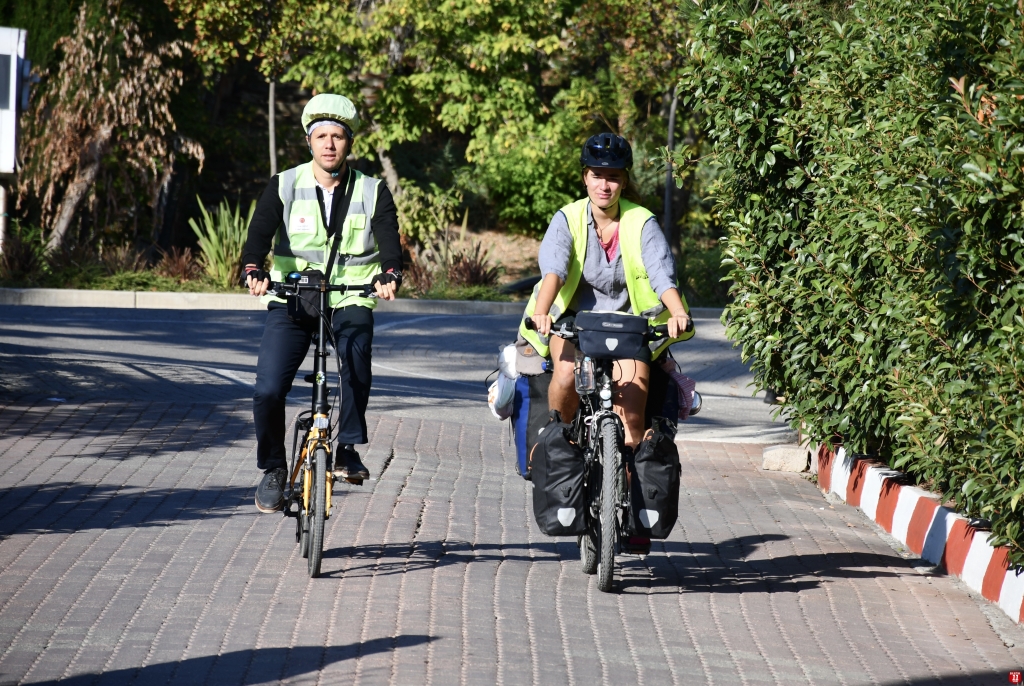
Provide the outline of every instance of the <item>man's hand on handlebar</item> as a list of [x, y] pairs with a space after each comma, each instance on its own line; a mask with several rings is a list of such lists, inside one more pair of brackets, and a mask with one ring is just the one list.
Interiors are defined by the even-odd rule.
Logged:
[[534, 314], [531, 318], [534, 325], [533, 328], [543, 336], [548, 336], [550, 333], [553, 325], [553, 321], [551, 316], [547, 314]]
[[686, 332], [690, 323], [690, 318], [685, 311], [681, 311], [669, 318], [666, 323], [668, 330], [668, 334], [670, 338], [675, 338]]
[[245, 284], [249, 289], [251, 295], [258, 297], [265, 295], [270, 285], [270, 274], [254, 265], [246, 265], [244, 269], [245, 271]]
[[395, 300], [398, 288], [400, 286], [402, 276], [400, 272], [396, 272], [392, 270], [384, 273], [380, 273], [374, 276], [371, 283], [378, 298], [389, 300]]

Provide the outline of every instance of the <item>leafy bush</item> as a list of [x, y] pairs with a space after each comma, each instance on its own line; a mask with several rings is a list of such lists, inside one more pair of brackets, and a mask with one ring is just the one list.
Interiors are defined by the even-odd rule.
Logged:
[[1011, 545], [1011, 561], [1024, 564], [1024, 482], [1021, 465], [1024, 457], [1024, 215], [1024, 77], [1024, 21], [1015, 0], [922, 2], [902, 0], [856, 0], [847, 7], [802, 2], [743, 4], [714, 1], [695, 10], [687, 86], [704, 111], [707, 130], [723, 169], [715, 192], [729, 236], [725, 256], [733, 282], [728, 331], [752, 362], [759, 385], [773, 387], [787, 397], [786, 415], [793, 423], [806, 422], [815, 439], [842, 440], [850, 451], [871, 454], [943, 489], [964, 513], [990, 520], [996, 543]]
[[403, 181], [403, 193], [395, 198], [401, 232], [414, 243], [426, 245], [440, 238], [447, 241], [447, 234], [451, 225], [456, 219], [459, 207], [462, 202], [462, 194], [454, 186], [445, 191], [432, 182], [428, 191], [412, 182]]
[[225, 198], [212, 214], [199, 201], [203, 222], [201, 227], [190, 217], [189, 223], [199, 240], [199, 245], [202, 251], [201, 263], [207, 274], [223, 288], [230, 288], [238, 284], [240, 279], [242, 254], [247, 234], [248, 227], [256, 208], [255, 201], [251, 202], [246, 218], [243, 220], [240, 214], [240, 204], [233, 209]]
[[91, 246], [85, 243], [77, 243], [69, 244], [65, 243], [62, 247], [49, 252], [46, 257], [46, 274], [41, 285], [62, 288], [90, 288], [92, 283], [103, 276], [106, 272], [105, 268]]
[[0, 280], [20, 284], [37, 282], [43, 275], [44, 255], [41, 231], [37, 228], [24, 226], [16, 220], [10, 223], [0, 254]]
[[727, 304], [729, 299], [729, 283], [722, 280], [728, 278], [728, 270], [722, 266], [722, 247], [716, 242], [684, 240], [677, 269], [680, 286], [690, 306], [705, 307], [721, 307]]

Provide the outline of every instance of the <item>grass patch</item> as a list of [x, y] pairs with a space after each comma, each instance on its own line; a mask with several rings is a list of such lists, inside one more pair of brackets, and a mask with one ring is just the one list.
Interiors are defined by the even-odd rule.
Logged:
[[511, 297], [500, 292], [497, 286], [474, 285], [470, 286], [453, 286], [441, 283], [435, 283], [431, 288], [423, 292], [406, 292], [404, 296], [418, 299], [441, 300], [458, 300], [503, 302], [512, 301]]

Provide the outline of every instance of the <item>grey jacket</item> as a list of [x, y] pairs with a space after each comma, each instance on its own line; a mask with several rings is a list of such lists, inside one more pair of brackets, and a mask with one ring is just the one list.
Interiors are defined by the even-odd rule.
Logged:
[[[569, 308], [575, 311], [592, 310], [631, 312], [620, 248], [614, 260], [609, 262], [597, 236], [596, 225], [588, 202], [587, 211], [588, 231], [587, 254], [584, 261], [582, 277]], [[667, 289], [676, 287], [675, 264], [668, 244], [657, 220], [652, 216], [643, 226], [641, 234], [641, 254], [652, 287], [660, 298]], [[560, 210], [553, 217], [541, 245], [538, 260], [542, 275], [555, 274], [564, 281], [567, 277], [573, 245], [567, 219]]]

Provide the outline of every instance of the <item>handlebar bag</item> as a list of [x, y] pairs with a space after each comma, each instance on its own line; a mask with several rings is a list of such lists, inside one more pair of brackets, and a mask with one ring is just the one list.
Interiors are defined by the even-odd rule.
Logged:
[[645, 336], [648, 331], [648, 322], [645, 318], [618, 312], [584, 311], [576, 315], [575, 323], [578, 333], [579, 348], [584, 354], [594, 358], [611, 359], [632, 359], [640, 356], [645, 344]]
[[[301, 290], [298, 295], [287, 297], [288, 316], [294, 321], [301, 324], [312, 324], [318, 322], [319, 316], [320, 294], [318, 290]], [[302, 286], [318, 287], [324, 278], [323, 272], [316, 270], [298, 272], [299, 276], [297, 281], [289, 280], [289, 283], [296, 283]]]
[[633, 460], [628, 469], [629, 489], [630, 496], [629, 501], [628, 528], [632, 534], [655, 539], [663, 539], [669, 536], [677, 519], [680, 483], [680, 465], [677, 447], [674, 440], [674, 425], [659, 417], [652, 420], [652, 425], [635, 451]]
[[551, 411], [547, 425], [542, 429], [530, 456], [533, 491], [533, 506], [535, 519], [542, 532], [551, 536], [572, 536], [584, 533], [586, 526], [586, 504], [584, 486], [585, 462], [582, 449], [572, 439], [571, 426], [563, 422], [558, 411]]

